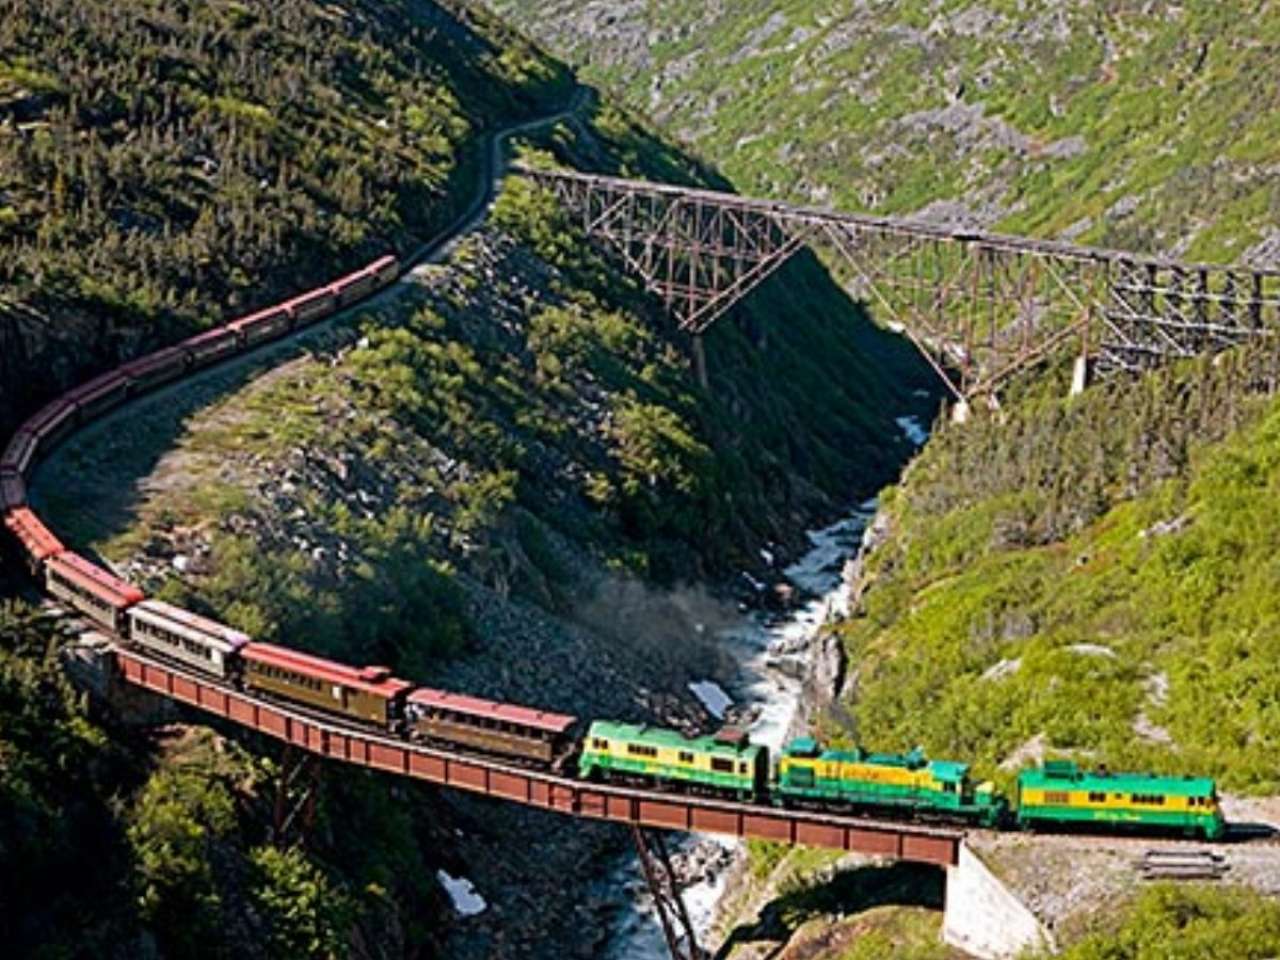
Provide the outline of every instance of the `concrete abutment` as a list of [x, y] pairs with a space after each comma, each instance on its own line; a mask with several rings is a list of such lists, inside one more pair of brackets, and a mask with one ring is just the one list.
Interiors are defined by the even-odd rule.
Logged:
[[947, 868], [947, 883], [944, 912], [943, 938], [946, 943], [983, 960], [1010, 960], [1028, 950], [1057, 949], [1053, 937], [1032, 911], [992, 871], [965, 842], [960, 844], [958, 864]]

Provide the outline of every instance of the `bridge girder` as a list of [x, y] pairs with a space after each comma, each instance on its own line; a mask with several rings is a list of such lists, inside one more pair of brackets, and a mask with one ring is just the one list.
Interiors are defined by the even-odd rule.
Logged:
[[910, 338], [959, 401], [995, 396], [1008, 379], [1070, 345], [1103, 376], [1149, 369], [1173, 359], [1226, 348], [1280, 331], [1280, 271], [1181, 263], [1068, 244], [949, 229], [907, 219], [836, 213], [710, 191], [554, 170], [525, 169], [524, 173], [557, 197], [586, 237], [614, 252], [666, 306], [683, 331], [700, 335], [801, 249], [815, 248], [839, 281], [885, 324]]

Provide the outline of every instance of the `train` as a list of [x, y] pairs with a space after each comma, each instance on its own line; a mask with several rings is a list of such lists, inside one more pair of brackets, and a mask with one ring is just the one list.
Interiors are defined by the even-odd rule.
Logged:
[[1019, 774], [1012, 803], [987, 782], [974, 783], [967, 763], [928, 759], [920, 749], [898, 754], [825, 746], [811, 736], [791, 739], [772, 763], [769, 749], [732, 727], [700, 737], [649, 725], [596, 720], [584, 729], [578, 717], [433, 688], [396, 677], [385, 665], [356, 666], [255, 639], [227, 625], [155, 599], [64, 545], [27, 504], [26, 481], [34, 464], [77, 427], [137, 395], [342, 310], [392, 283], [400, 274], [397, 257], [389, 255], [320, 288], [214, 328], [101, 375], [46, 405], [18, 429], [0, 456], [0, 515], [14, 551], [47, 593], [126, 646], [246, 693], [409, 741], [482, 754], [592, 780], [643, 784], [657, 790], [697, 792], [758, 804], [951, 821], [985, 827], [1059, 828], [1084, 823], [1110, 830], [1150, 827], [1218, 840], [1225, 834], [1225, 824], [1213, 779], [1082, 770], [1069, 761], [1051, 760]]

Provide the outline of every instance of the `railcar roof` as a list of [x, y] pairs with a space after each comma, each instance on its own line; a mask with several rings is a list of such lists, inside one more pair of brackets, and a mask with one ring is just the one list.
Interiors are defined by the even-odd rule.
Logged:
[[136, 587], [118, 578], [72, 551], [68, 550], [50, 559], [49, 564], [59, 571], [77, 582], [86, 589], [117, 607], [129, 606], [144, 599], [143, 593]]
[[73, 411], [73, 405], [64, 397], [60, 397], [47, 404], [29, 418], [20, 429], [39, 436], [43, 430], [59, 419], [64, 418]]
[[28, 508], [21, 506], [8, 513], [5, 518], [5, 526], [17, 536], [31, 553], [41, 559], [62, 552], [65, 548], [55, 535], [40, 521], [39, 517]]
[[1165, 776], [1145, 773], [1121, 772], [1082, 771], [1070, 763], [1058, 766], [1025, 770], [1019, 774], [1018, 780], [1020, 789], [1072, 790], [1189, 796], [1207, 796], [1215, 791], [1215, 782], [1212, 778]]
[[713, 736], [687, 737], [679, 731], [645, 725], [616, 723], [607, 721], [594, 721], [587, 736], [639, 744], [726, 756], [753, 758], [765, 748], [748, 743], [740, 748], [717, 739]]
[[144, 612], [158, 619], [165, 620], [209, 635], [236, 649], [250, 642], [250, 637], [246, 634], [226, 625], [162, 601], [147, 600], [131, 609], [133, 613]]
[[75, 388], [64, 395], [67, 400], [74, 402], [78, 402], [90, 399], [95, 399], [99, 396], [123, 385], [127, 380], [125, 374], [117, 368], [97, 376]]
[[922, 749], [917, 749], [905, 754], [873, 753], [857, 747], [850, 749], [820, 749], [817, 741], [809, 737], [801, 737], [793, 740], [785, 746], [785, 753], [794, 758], [811, 759], [818, 761], [848, 763], [911, 770], [927, 769], [937, 780], [959, 782], [967, 776], [970, 768], [969, 764], [946, 760], [928, 760]]
[[177, 346], [170, 346], [143, 356], [124, 365], [121, 369], [128, 375], [134, 375], [148, 372], [173, 360], [183, 356], [183, 351]]
[[370, 667], [357, 667], [284, 647], [258, 642], [250, 642], [241, 649], [241, 656], [247, 661], [254, 661], [287, 669], [359, 690], [387, 697], [393, 697], [414, 686], [409, 682], [390, 676], [383, 680], [371, 681], [364, 677]]
[[408, 696], [408, 702], [452, 711], [471, 716], [501, 720], [558, 734], [564, 733], [577, 721], [577, 717], [538, 710], [516, 705], [492, 701], [457, 693], [430, 688], [420, 688]]

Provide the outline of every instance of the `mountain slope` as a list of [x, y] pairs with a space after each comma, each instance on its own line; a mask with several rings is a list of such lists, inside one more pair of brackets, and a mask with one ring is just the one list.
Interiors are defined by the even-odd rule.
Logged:
[[931, 0], [876, 5], [854, 0], [686, 4], [674, 1], [584, 4], [563, 0], [495, 0], [490, 4], [566, 55], [719, 165], [741, 192], [885, 213], [918, 213], [928, 219], [1204, 260], [1280, 263], [1277, 133], [1280, 93], [1269, 78], [1280, 33], [1280, 6], [1271, 0], [1161, 4], [1042, 0], [1020, 3]]
[[175, 6], [135, 3], [10, 0], [0, 14], [0, 251], [0, 428], [74, 381], [220, 319], [305, 288], [395, 246], [407, 251], [447, 223], [474, 179], [480, 138], [503, 119], [567, 99], [568, 73], [480, 13], [467, 12], [467, 28], [443, 6], [409, 0], [328, 4], [302, 0], [251, 6], [218, 0]]

